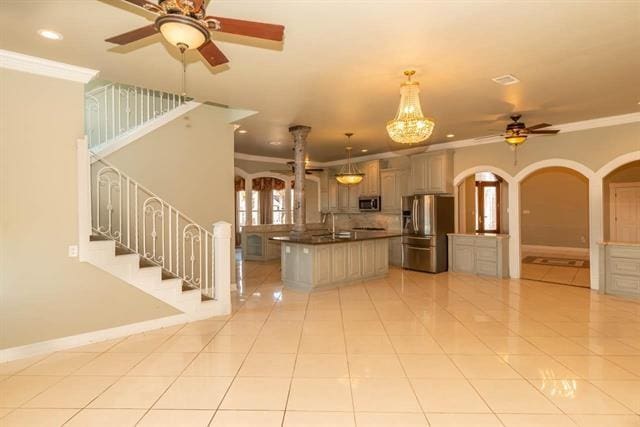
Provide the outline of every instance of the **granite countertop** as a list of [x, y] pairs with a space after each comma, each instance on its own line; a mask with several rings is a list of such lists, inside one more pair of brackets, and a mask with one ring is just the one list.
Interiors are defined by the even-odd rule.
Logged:
[[509, 234], [487, 233], [448, 233], [448, 235], [459, 236], [483, 237], [507, 238], [509, 237]]
[[300, 238], [296, 238], [289, 236], [283, 236], [271, 237], [269, 240], [292, 243], [312, 245], [333, 244], [368, 240], [400, 237], [402, 233], [396, 232], [398, 233], [383, 231], [351, 231], [348, 237], [337, 237], [341, 234], [337, 231], [335, 238], [329, 233], [325, 234], [311, 235], [307, 237]]

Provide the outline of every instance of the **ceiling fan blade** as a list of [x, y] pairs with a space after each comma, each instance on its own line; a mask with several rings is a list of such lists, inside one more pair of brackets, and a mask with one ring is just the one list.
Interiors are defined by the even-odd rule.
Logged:
[[157, 5], [153, 4], [146, 0], [123, 0], [127, 2], [143, 8], [147, 8], [144, 6], [151, 5], [154, 9], [157, 8]]
[[155, 35], [158, 31], [155, 26], [155, 23], [147, 26], [136, 29], [113, 37], [107, 39], [104, 41], [120, 45], [123, 45], [131, 43], [135, 41], [143, 39], [150, 36]]
[[559, 130], [532, 130], [534, 131], [529, 131], [529, 134], [545, 134], [549, 135], [556, 134], [560, 132]]
[[546, 123], [541, 123], [528, 127], [528, 128], [529, 131], [539, 129], [550, 127], [553, 125]]
[[209, 64], [213, 67], [229, 62], [228, 60], [221, 50], [210, 40], [200, 47], [198, 49], [201, 54]]
[[220, 23], [220, 32], [247, 36], [277, 41], [283, 41], [284, 26], [280, 25], [263, 23], [250, 21], [211, 16], [206, 18], [212, 18], [216, 20]]

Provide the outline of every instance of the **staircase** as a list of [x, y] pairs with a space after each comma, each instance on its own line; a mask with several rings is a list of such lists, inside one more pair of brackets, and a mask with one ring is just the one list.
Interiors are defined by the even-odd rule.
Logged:
[[119, 149], [144, 135], [195, 108], [201, 104], [175, 94], [129, 85], [105, 82], [101, 85], [85, 92], [85, 127], [89, 148], [93, 154], [105, 156]]
[[103, 157], [178, 116], [200, 104], [190, 102], [181, 97], [160, 92], [116, 84], [108, 84], [86, 93], [86, 138], [78, 141], [79, 252], [80, 260], [91, 263], [135, 287], [183, 312], [192, 320], [230, 313], [231, 225], [223, 222], [215, 223], [211, 231], [205, 229], [175, 207], [107, 161]]

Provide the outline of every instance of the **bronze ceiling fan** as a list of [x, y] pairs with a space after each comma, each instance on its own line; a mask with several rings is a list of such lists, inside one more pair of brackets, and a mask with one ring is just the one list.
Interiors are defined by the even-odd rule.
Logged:
[[140, 7], [159, 15], [154, 23], [110, 38], [104, 41], [121, 45], [125, 45], [156, 34], [160, 32], [168, 42], [177, 47], [183, 55], [186, 50], [197, 49], [207, 62], [213, 67], [229, 62], [226, 56], [211, 40], [211, 32], [219, 32], [246, 36], [275, 41], [283, 41], [284, 26], [257, 22], [206, 15], [206, 8], [207, 0], [158, 0], [157, 4], [146, 0], [121, 0]]

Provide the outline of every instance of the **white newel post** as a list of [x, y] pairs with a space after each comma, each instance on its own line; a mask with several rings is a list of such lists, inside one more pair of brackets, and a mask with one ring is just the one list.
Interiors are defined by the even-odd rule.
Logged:
[[215, 300], [222, 306], [221, 310], [226, 314], [231, 314], [230, 284], [231, 278], [231, 224], [223, 221], [213, 223], [214, 255], [213, 254], [214, 267], [214, 276]]
[[87, 136], [77, 140], [77, 176], [78, 230], [78, 253], [80, 261], [86, 261], [88, 254], [88, 247], [91, 234], [91, 188], [90, 161], [88, 143]]

